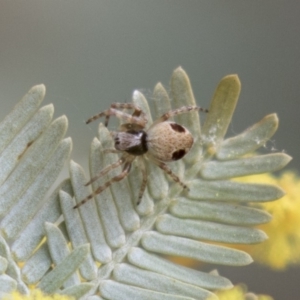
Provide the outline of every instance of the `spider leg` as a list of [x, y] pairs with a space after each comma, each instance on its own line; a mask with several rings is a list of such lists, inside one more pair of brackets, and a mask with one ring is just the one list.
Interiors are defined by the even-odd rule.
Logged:
[[141, 159], [139, 160], [140, 164], [140, 168], [142, 172], [142, 176], [143, 176], [138, 197], [137, 205], [139, 205], [143, 196], [146, 186], [147, 182], [147, 173], [144, 161]]
[[127, 123], [123, 123], [125, 124], [121, 124], [119, 130], [122, 131], [136, 130], [137, 131], [145, 129], [143, 128], [145, 127], [137, 124]]
[[136, 117], [140, 117], [140, 116], [144, 119], [146, 119], [146, 115], [141, 109], [141, 108], [133, 103], [113, 103], [111, 106], [111, 108], [120, 109], [133, 109], [133, 113], [132, 116]]
[[87, 201], [91, 199], [98, 194], [99, 194], [111, 185], [112, 183], [120, 181], [126, 177], [129, 173], [131, 168], [131, 165], [132, 161], [128, 162], [126, 162], [122, 171], [119, 175], [115, 176], [108, 181], [103, 185], [97, 188], [93, 193], [89, 195], [84, 199], [78, 203], [73, 207], [75, 209], [86, 203]]
[[103, 153], [119, 153], [122, 151], [115, 149], [105, 149], [104, 148]]
[[183, 106], [177, 109], [172, 110], [162, 115], [162, 116], [155, 120], [155, 121], [151, 126], [151, 127], [156, 124], [162, 122], [163, 122], [174, 116], [175, 116], [193, 111], [197, 111], [208, 112], [208, 110], [197, 106]]
[[90, 185], [92, 183], [109, 172], [110, 171], [116, 168], [121, 165], [124, 161], [124, 160], [123, 156], [122, 158], [118, 160], [118, 161], [114, 163], [109, 165], [103, 169], [96, 175], [88, 181], [85, 185], [86, 186]]
[[[142, 112], [142, 110], [135, 105], [131, 103], [114, 103], [116, 104], [112, 104], [110, 108], [93, 116], [86, 121], [86, 125], [87, 124], [101, 117], [105, 117], [105, 125], [107, 128], [110, 116], [115, 116], [120, 119], [122, 119], [129, 123], [137, 124], [143, 127], [146, 125], [147, 121], [146, 115]], [[130, 109], [134, 109], [134, 111], [132, 115], [129, 114], [125, 112], [118, 110], [119, 109], [126, 109], [126, 108]]]
[[154, 161], [158, 167], [159, 167], [171, 177], [174, 181], [180, 185], [185, 189], [189, 190], [188, 186], [184, 183], [181, 180], [177, 175], [173, 173], [171, 169], [164, 163], [159, 161], [154, 160]]

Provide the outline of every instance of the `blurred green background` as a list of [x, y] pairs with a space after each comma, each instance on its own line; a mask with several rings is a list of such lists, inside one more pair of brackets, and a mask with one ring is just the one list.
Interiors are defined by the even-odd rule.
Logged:
[[[132, 91], [137, 88], [150, 97], [152, 88], [159, 80], [167, 87], [172, 71], [179, 65], [185, 69], [190, 77], [197, 103], [204, 107], [208, 107], [215, 88], [221, 78], [227, 74], [238, 73], [242, 83], [242, 93], [228, 135], [235, 135], [270, 113], [275, 112], [279, 115], [280, 127], [273, 139], [266, 145], [267, 151], [284, 151], [295, 158], [288, 168], [300, 169], [299, 147], [300, 69], [300, 1], [183, 1], [159, 0], [147, 1], [134, 0], [120, 1], [105, 0], [82, 1], [0, 0], [0, 83], [1, 119], [7, 114], [18, 100], [35, 84], [44, 83], [48, 89], [44, 103], [55, 103], [55, 117], [65, 113], [70, 121], [68, 135], [72, 137], [74, 145], [72, 158], [87, 168], [89, 146], [92, 139], [96, 134], [97, 124], [85, 125], [84, 121], [92, 115], [104, 109], [112, 102], [130, 101]], [[271, 272], [260, 266], [252, 265], [244, 268], [218, 268], [222, 275], [229, 277], [234, 283], [245, 282], [252, 292], [270, 294], [276, 299], [297, 300], [300, 293], [300, 268], [293, 268], [285, 272]]]

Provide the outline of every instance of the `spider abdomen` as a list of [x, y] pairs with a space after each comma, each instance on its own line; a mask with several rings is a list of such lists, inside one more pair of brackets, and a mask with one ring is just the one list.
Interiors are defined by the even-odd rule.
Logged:
[[192, 134], [184, 127], [174, 122], [168, 122], [167, 121], [156, 124], [147, 131], [147, 135], [148, 153], [154, 158], [160, 161], [166, 162], [179, 160], [188, 153], [192, 146], [194, 140]]

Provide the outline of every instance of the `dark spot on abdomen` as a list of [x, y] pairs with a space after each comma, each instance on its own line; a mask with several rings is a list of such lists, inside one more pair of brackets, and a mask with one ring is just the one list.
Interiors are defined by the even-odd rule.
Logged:
[[172, 156], [172, 160], [178, 160], [182, 158], [186, 153], [185, 149], [180, 149], [176, 151], [174, 152], [173, 152]]
[[184, 132], [186, 131], [184, 127], [176, 123], [170, 123], [171, 128], [175, 131], [178, 132]]

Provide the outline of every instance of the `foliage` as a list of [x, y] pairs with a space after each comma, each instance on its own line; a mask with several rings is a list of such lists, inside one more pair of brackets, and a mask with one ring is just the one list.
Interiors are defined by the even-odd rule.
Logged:
[[[190, 258], [203, 262], [236, 266], [247, 265], [253, 261], [246, 252], [228, 247], [224, 243], [245, 244], [260, 243], [267, 238], [266, 234], [253, 226], [271, 221], [271, 215], [248, 204], [271, 201], [281, 198], [284, 194], [283, 190], [275, 185], [237, 182], [231, 178], [279, 170], [289, 162], [290, 157], [284, 153], [260, 154], [251, 154], [265, 144], [276, 131], [278, 124], [277, 116], [273, 114], [267, 116], [254, 125], [235, 137], [224, 139], [240, 93], [240, 83], [237, 75], [230, 75], [223, 78], [217, 88], [203, 126], [200, 126], [199, 114], [195, 112], [179, 116], [178, 121], [192, 132], [195, 142], [191, 152], [184, 159], [173, 164], [172, 169], [191, 189], [184, 193], [178, 185], [170, 183], [161, 170], [151, 164], [147, 166], [150, 177], [146, 191], [140, 206], [135, 205], [141, 179], [139, 169], [135, 165], [128, 179], [113, 185], [77, 210], [72, 209], [75, 203], [85, 198], [92, 191], [83, 184], [105, 166], [117, 160], [116, 154], [104, 153], [103, 149], [112, 148], [112, 140], [108, 130], [100, 124], [98, 137], [92, 141], [90, 155], [90, 175], [86, 176], [82, 168], [74, 161], [70, 162], [70, 178], [62, 182], [48, 198], [47, 194], [71, 152], [71, 138], [63, 138], [67, 128], [67, 118], [63, 116], [51, 122], [53, 111], [52, 104], [37, 109], [45, 95], [45, 87], [41, 85], [32, 88], [0, 125], [0, 214], [2, 218], [0, 225], [0, 287], [2, 295], [16, 291], [29, 295], [29, 287], [37, 287], [44, 293], [51, 294], [58, 293], [84, 299], [140, 299], [219, 299], [212, 291], [230, 289], [232, 285], [229, 280], [214, 273], [206, 273], [176, 264], [159, 254]], [[188, 77], [182, 68], [174, 70], [171, 80], [171, 91], [172, 103], [163, 85], [157, 84], [153, 93], [155, 117], [175, 106], [196, 105]], [[152, 119], [146, 98], [136, 90], [133, 95], [133, 101], [148, 113], [148, 120]], [[94, 189], [106, 180], [105, 176], [93, 184]], [[117, 169], [110, 172], [110, 176], [118, 174]]]

